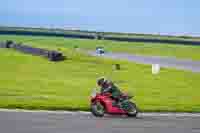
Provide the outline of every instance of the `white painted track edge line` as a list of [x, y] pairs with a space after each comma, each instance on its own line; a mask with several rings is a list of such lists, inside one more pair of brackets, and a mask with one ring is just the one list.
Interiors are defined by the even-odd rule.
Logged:
[[[68, 114], [77, 115], [75, 114], [79, 115], [77, 114], [83, 115], [87, 115], [91, 114], [91, 112], [81, 111], [56, 111], [40, 110], [32, 110], [16, 109], [0, 109], [0, 112], [17, 112], [32, 113], [47, 113], [51, 114], [49, 113], [54, 114]], [[174, 113], [168, 112], [170, 113], [166, 112], [162, 113], [158, 112], [153, 112], [149, 113], [147, 112], [145, 113], [139, 113], [138, 116], [156, 116], [154, 117], [158, 116], [167, 117], [171, 116], [176, 117], [200, 117], [200, 113]]]

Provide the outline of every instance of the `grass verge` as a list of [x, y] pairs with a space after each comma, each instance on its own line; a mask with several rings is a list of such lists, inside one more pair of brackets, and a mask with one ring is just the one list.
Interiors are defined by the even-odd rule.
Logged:
[[[33, 109], [58, 110], [89, 110], [89, 96], [92, 89], [97, 87], [95, 84], [97, 78], [103, 75], [111, 79], [124, 91], [135, 94], [135, 100], [139, 107], [143, 111], [149, 111], [192, 112], [200, 112], [200, 96], [199, 98], [200, 90], [200, 82], [199, 84], [200, 74], [172, 69], [166, 69], [162, 68], [160, 75], [151, 75], [151, 66], [136, 64], [124, 61], [118, 61], [107, 59], [101, 59], [97, 57], [91, 57], [75, 51], [71, 49], [73, 45], [78, 44], [80, 40], [72, 40], [76, 43], [65, 47], [69, 42], [59, 38], [44, 38], [38, 39], [36, 37], [37, 41], [30, 41], [28, 44], [40, 47], [45, 47], [51, 49], [60, 49], [64, 54], [68, 56], [68, 59], [63, 62], [50, 62], [44, 58], [20, 53], [16, 51], [8, 49], [0, 49], [0, 108], [10, 108]], [[120, 63], [122, 68], [120, 71], [114, 71], [112, 65], [116, 63]], [[15, 37], [20, 41], [27, 41], [34, 38]], [[24, 40], [18, 39], [23, 38]]]

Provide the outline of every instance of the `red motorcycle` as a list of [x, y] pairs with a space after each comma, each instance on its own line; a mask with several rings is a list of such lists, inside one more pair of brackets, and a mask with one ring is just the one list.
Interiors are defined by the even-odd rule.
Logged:
[[135, 103], [131, 102], [130, 99], [134, 96], [129, 96], [124, 94], [120, 97], [124, 100], [120, 102], [118, 102], [112, 98], [110, 93], [102, 93], [104, 94], [98, 93], [95, 89], [91, 95], [91, 111], [94, 116], [99, 117], [103, 117], [105, 113], [110, 114], [114, 114], [127, 115], [131, 117], [136, 117], [138, 113], [138, 110]]

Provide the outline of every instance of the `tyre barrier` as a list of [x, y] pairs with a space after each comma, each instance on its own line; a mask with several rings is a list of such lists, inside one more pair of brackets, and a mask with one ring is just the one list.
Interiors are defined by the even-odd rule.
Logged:
[[10, 48], [13, 43], [14, 42], [9, 40], [5, 42], [0, 42], [0, 48]]
[[48, 58], [50, 62], [51, 61], [62, 61], [66, 59], [65, 55], [64, 57], [62, 53], [54, 50], [48, 50], [39, 48], [35, 48], [33, 47], [20, 44], [15, 43], [12, 41], [7, 41], [5, 42], [0, 42], [0, 48], [11, 48], [24, 53], [38, 56], [42, 56]]

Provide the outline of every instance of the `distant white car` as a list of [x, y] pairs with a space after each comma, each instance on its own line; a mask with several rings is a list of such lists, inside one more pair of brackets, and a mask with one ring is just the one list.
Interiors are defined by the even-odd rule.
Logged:
[[102, 47], [97, 47], [96, 49], [96, 53], [101, 55], [102, 54], [106, 53], [105, 52], [104, 48]]

